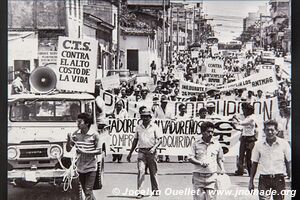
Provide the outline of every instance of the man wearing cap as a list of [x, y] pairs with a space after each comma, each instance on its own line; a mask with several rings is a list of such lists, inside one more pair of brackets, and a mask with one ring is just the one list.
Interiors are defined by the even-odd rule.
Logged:
[[[278, 123], [274, 120], [269, 120], [264, 123], [264, 132], [266, 136], [264, 140], [257, 142], [253, 150], [251, 159], [253, 163], [252, 166], [250, 179], [249, 184], [249, 189], [250, 191], [254, 189], [254, 178], [256, 174], [258, 165], [259, 163], [261, 168], [260, 173], [258, 186], [259, 196], [259, 200], [270, 199], [272, 194], [274, 200], [282, 200], [285, 198], [281, 191], [285, 190], [285, 174], [287, 171], [287, 176], [291, 178], [291, 148], [287, 141], [276, 136], [278, 129]], [[271, 195], [268, 191], [272, 190]]]
[[214, 130], [214, 124], [210, 122], [206, 121], [201, 124], [201, 131], [202, 135], [192, 144], [191, 149], [189, 156], [189, 160], [194, 166], [192, 181], [195, 193], [194, 194], [194, 200], [204, 200], [202, 199], [211, 200], [216, 199], [216, 192], [214, 192], [216, 189], [216, 182], [218, 167], [220, 168], [220, 173], [224, 175], [225, 171], [223, 157], [223, 151], [221, 146], [217, 139], [213, 138]]
[[[152, 107], [153, 115], [155, 119], [171, 119], [175, 117], [172, 117], [172, 112], [167, 109], [168, 99], [169, 98], [165, 95], [162, 95], [161, 98], [160, 103], [162, 104], [158, 105], [153, 105]], [[158, 156], [159, 162], [163, 162], [163, 156], [161, 155]], [[168, 155], [166, 155], [166, 162], [170, 162], [168, 161], [170, 160]]]
[[[159, 196], [160, 192], [158, 187], [157, 174], [157, 165], [156, 158], [157, 152], [156, 150], [162, 141], [162, 134], [157, 125], [152, 121], [151, 122], [152, 115], [151, 111], [146, 108], [141, 111], [141, 117], [142, 123], [137, 125], [132, 146], [130, 152], [127, 157], [127, 161], [130, 162], [132, 153], [135, 149], [138, 144], [138, 160], [137, 164], [138, 170], [137, 185], [137, 189], [140, 191], [145, 178], [145, 166], [147, 165], [149, 168], [152, 191], [154, 196]], [[143, 194], [139, 193], [137, 197], [139, 199], [143, 197]]]

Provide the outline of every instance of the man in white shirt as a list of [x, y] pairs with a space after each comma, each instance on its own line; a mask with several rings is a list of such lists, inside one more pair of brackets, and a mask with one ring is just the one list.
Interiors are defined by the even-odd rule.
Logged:
[[235, 171], [235, 175], [242, 176], [244, 171], [244, 161], [246, 158], [246, 162], [248, 173], [250, 176], [251, 164], [251, 153], [254, 146], [255, 142], [257, 139], [257, 129], [256, 131], [257, 125], [257, 121], [254, 114], [254, 107], [248, 103], [245, 103], [243, 107], [243, 113], [245, 117], [243, 120], [239, 121], [239, 125], [243, 128], [241, 130], [242, 132], [240, 138], [239, 158], [238, 163], [238, 168], [236, 172]]
[[189, 160], [194, 166], [192, 181], [195, 193], [194, 196], [194, 200], [211, 200], [216, 199], [216, 192], [213, 191], [216, 190], [216, 178], [219, 165], [221, 175], [226, 172], [225, 171], [223, 157], [223, 151], [221, 146], [217, 139], [213, 138], [214, 130], [214, 124], [210, 122], [203, 122], [201, 125], [201, 130], [202, 136], [197, 139], [191, 146], [191, 151], [189, 155]]
[[[159, 196], [160, 194], [159, 187], [158, 189], [157, 173], [156, 150], [162, 141], [162, 134], [157, 125], [152, 121], [151, 122], [152, 115], [151, 111], [146, 108], [141, 111], [141, 117], [142, 123], [136, 127], [136, 131], [130, 152], [127, 157], [127, 161], [130, 162], [132, 153], [135, 149], [138, 144], [138, 160], [137, 164], [138, 170], [137, 184], [138, 182], [137, 189], [140, 191], [145, 178], [145, 166], [147, 165], [149, 168], [151, 185], [152, 187], [152, 192], [153, 196]], [[139, 193], [137, 197], [139, 199], [143, 197], [143, 194]]]
[[[278, 130], [278, 123], [274, 120], [269, 120], [264, 123], [264, 131], [266, 135], [266, 139], [261, 141], [256, 144], [253, 150], [251, 159], [253, 163], [252, 166], [250, 179], [249, 184], [249, 190], [254, 190], [254, 178], [256, 174], [258, 165], [260, 163], [261, 167], [258, 187], [259, 193], [259, 200], [270, 199], [272, 194], [274, 200], [284, 200], [284, 195], [280, 193], [285, 189], [285, 173], [287, 172], [288, 177], [291, 177], [290, 164], [291, 166], [291, 150], [290, 146], [287, 141], [277, 137], [276, 135]], [[271, 189], [276, 192], [274, 195], [273, 191], [271, 194], [265, 191], [269, 191]]]

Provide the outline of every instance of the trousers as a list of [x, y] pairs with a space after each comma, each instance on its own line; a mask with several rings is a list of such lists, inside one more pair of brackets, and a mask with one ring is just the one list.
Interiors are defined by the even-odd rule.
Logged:
[[158, 190], [157, 170], [157, 164], [156, 157], [156, 153], [152, 154], [147, 150], [139, 149], [138, 156], [138, 160], [137, 165], [138, 169], [137, 186], [138, 191], [142, 186], [145, 179], [145, 169], [146, 165], [148, 166], [149, 170], [151, 185], [152, 191], [154, 191]]
[[[281, 175], [273, 177], [266, 177], [261, 175], [259, 178], [259, 182], [258, 189], [260, 191], [259, 195], [259, 199], [262, 200], [268, 200], [271, 198], [271, 194], [267, 193], [266, 191], [270, 190], [271, 189], [274, 191], [276, 191], [276, 194], [272, 196], [274, 200], [283, 200], [285, 195], [281, 194], [282, 189], [283, 190], [285, 190], [285, 180], [284, 175]], [[262, 192], [263, 190], [264, 192]]]
[[246, 160], [246, 164], [249, 175], [250, 175], [251, 167], [252, 166], [251, 159], [252, 150], [254, 146], [255, 142], [256, 141], [255, 136], [242, 136], [240, 142], [239, 155], [238, 166], [238, 171], [239, 173], [243, 173], [244, 171], [244, 160]]
[[93, 188], [96, 176], [96, 171], [92, 171], [92, 172], [83, 173], [79, 173], [79, 179], [82, 186], [82, 188], [86, 198], [84, 199], [89, 200], [96, 200], [93, 193]]

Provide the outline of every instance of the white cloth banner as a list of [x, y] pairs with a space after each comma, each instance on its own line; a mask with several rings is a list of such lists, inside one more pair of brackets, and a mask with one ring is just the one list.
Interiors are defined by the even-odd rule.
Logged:
[[[208, 120], [183, 120], [177, 121], [161, 119], [155, 119], [154, 121], [160, 129], [162, 134], [162, 144], [158, 147], [157, 152], [160, 155], [188, 155], [192, 144], [198, 137], [201, 137], [201, 132], [200, 127], [202, 122], [207, 121]], [[109, 153], [116, 154], [128, 154], [131, 148], [134, 137], [135, 129], [140, 123], [140, 119], [126, 119], [122, 120], [116, 119], [109, 119], [110, 128], [111, 142], [110, 149]], [[225, 155], [230, 152], [231, 147], [235, 147], [238, 142], [239, 133], [232, 124], [231, 122], [224, 120], [220, 120], [218, 121], [214, 121], [215, 129], [214, 138], [219, 141], [225, 154]]]
[[201, 93], [205, 92], [207, 88], [206, 86], [190, 82], [182, 80], [180, 80], [180, 94], [183, 96], [196, 96]]
[[217, 89], [219, 89], [222, 91], [237, 89], [244, 89], [251, 90], [255, 92], [260, 89], [261, 90], [265, 93], [272, 93], [276, 90], [278, 89], [278, 84], [274, 72], [272, 73], [259, 73], [255, 74], [231, 83], [218, 86], [217, 85]]

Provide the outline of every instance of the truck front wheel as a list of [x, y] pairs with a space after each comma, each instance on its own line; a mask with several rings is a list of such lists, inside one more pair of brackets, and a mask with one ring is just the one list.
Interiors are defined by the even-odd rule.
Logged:
[[14, 181], [15, 186], [18, 187], [26, 188], [30, 188], [36, 185], [38, 182], [31, 182], [19, 179], [18, 179]]

